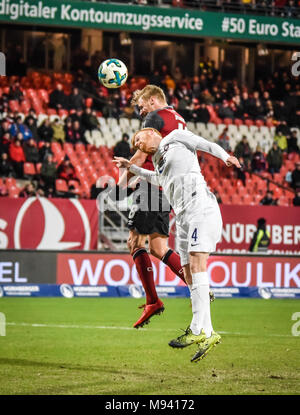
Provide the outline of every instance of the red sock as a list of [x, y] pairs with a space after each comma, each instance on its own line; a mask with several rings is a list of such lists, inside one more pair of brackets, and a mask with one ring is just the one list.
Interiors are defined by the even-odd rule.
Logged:
[[164, 256], [161, 260], [179, 277], [180, 277], [185, 284], [186, 284], [186, 282], [184, 278], [184, 274], [183, 269], [180, 262], [180, 257], [177, 253], [170, 249], [169, 250]]
[[157, 302], [158, 298], [154, 282], [153, 270], [151, 261], [147, 251], [143, 248], [136, 250], [133, 254], [133, 259], [135, 263], [136, 267], [138, 273], [144, 289], [146, 294], [146, 304], [152, 304]]

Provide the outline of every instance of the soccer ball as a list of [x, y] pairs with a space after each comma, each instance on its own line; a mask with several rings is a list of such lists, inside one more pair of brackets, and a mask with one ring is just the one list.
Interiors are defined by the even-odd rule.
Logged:
[[118, 88], [122, 86], [126, 82], [128, 75], [128, 71], [126, 65], [120, 60], [115, 58], [111, 58], [106, 60], [100, 64], [98, 71], [98, 77], [101, 82], [105, 87], [110, 88]]

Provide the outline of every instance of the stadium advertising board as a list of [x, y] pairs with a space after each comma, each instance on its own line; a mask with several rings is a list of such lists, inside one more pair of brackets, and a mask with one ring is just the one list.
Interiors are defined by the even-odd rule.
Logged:
[[[299, 257], [241, 256], [216, 256], [209, 257], [208, 264], [208, 270], [211, 286], [218, 288], [231, 287], [300, 288], [300, 264]], [[57, 284], [87, 285], [91, 286], [104, 285], [114, 286], [141, 285], [137, 271], [130, 255], [122, 254], [59, 253], [57, 257]], [[161, 286], [185, 286], [180, 278], [174, 275], [166, 265], [152, 256], [152, 262], [155, 284]]]
[[[134, 264], [129, 254], [105, 254], [70, 251], [65, 253], [49, 251], [2, 250], [0, 254], [0, 296], [33, 296], [52, 297], [63, 296], [67, 298], [78, 297], [107, 297], [130, 296], [136, 298], [143, 298], [144, 292]], [[300, 264], [299, 257], [285, 256], [245, 256], [214, 255], [209, 258], [208, 269], [211, 286], [217, 297], [261, 297], [265, 298], [278, 297], [300, 298]], [[189, 297], [189, 290], [178, 277], [173, 274], [165, 264], [152, 257], [152, 261], [155, 283], [160, 297]]]
[[233, 38], [257, 41], [263, 41], [293, 43], [298, 43], [300, 38], [300, 28], [299, 21], [295, 19], [224, 13], [207, 12], [173, 7], [140, 7], [132, 5], [110, 4], [77, 1], [69, 2], [58, 0], [0, 0], [0, 20], [12, 23], [53, 25], [129, 31], [134, 31], [146, 33], [154, 33], [222, 38]]
[[[91, 200], [61, 199], [31, 198], [25, 199], [1, 198], [0, 211], [0, 249], [79, 250], [92, 250], [97, 248], [98, 228], [98, 213], [95, 201]], [[300, 254], [300, 224], [299, 207], [251, 206], [220, 205], [223, 218], [223, 224], [222, 241], [216, 246], [219, 253], [247, 253], [251, 239], [255, 231], [258, 218], [265, 217], [271, 234], [270, 254]]]
[[247, 253], [251, 240], [256, 229], [258, 218], [265, 217], [267, 224], [267, 228], [270, 232], [271, 238], [271, 242], [269, 248], [269, 253], [274, 254], [291, 254], [300, 255], [300, 219], [299, 208], [295, 207], [263, 206], [242, 206], [220, 205], [223, 219], [222, 241], [217, 246], [218, 252], [227, 253]]
[[74, 249], [85, 250], [96, 249], [97, 245], [98, 223], [98, 213], [95, 202], [90, 200], [64, 199], [30, 198], [24, 199], [2, 198], [0, 206], [0, 248], [5, 249], [15, 248], [20, 249], [59, 250]]

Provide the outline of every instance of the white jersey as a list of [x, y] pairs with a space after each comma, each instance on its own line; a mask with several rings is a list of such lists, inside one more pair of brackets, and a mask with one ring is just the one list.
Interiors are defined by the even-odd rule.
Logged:
[[162, 139], [158, 148], [152, 159], [155, 170], [151, 171], [132, 165], [129, 170], [136, 175], [142, 176], [148, 181], [162, 187], [165, 195], [177, 216], [184, 211], [192, 204], [194, 199], [201, 197], [202, 191], [206, 189], [206, 183], [201, 171], [197, 156], [197, 150], [203, 151], [217, 157], [225, 162], [230, 156], [222, 147], [215, 143], [210, 142], [202, 137], [198, 136], [187, 130], [174, 130]]

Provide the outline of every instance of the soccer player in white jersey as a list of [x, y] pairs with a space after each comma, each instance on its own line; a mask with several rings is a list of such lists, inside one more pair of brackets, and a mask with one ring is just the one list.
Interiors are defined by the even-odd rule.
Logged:
[[193, 316], [190, 324], [183, 335], [169, 342], [170, 347], [181, 348], [197, 343], [198, 350], [190, 361], [194, 362], [201, 360], [214, 346], [220, 342], [221, 336], [213, 330], [210, 311], [209, 290], [209, 279], [207, 271], [207, 261], [209, 254], [215, 251], [217, 242], [221, 239], [222, 221], [220, 210], [214, 194], [209, 191], [199, 165], [197, 155], [197, 150], [206, 152], [222, 160], [228, 166], [233, 165], [240, 168], [239, 161], [234, 157], [229, 155], [222, 147], [186, 130], [175, 130], [163, 138], [159, 132], [152, 128], [145, 128], [135, 133], [132, 139], [133, 146], [143, 152], [151, 155], [155, 171], [146, 170], [133, 164], [124, 158], [115, 157], [115, 162], [119, 168], [127, 168], [136, 175], [143, 177], [149, 182], [162, 187], [165, 194], [176, 215], [176, 224], [180, 258], [184, 271], [184, 275], [190, 290]]

